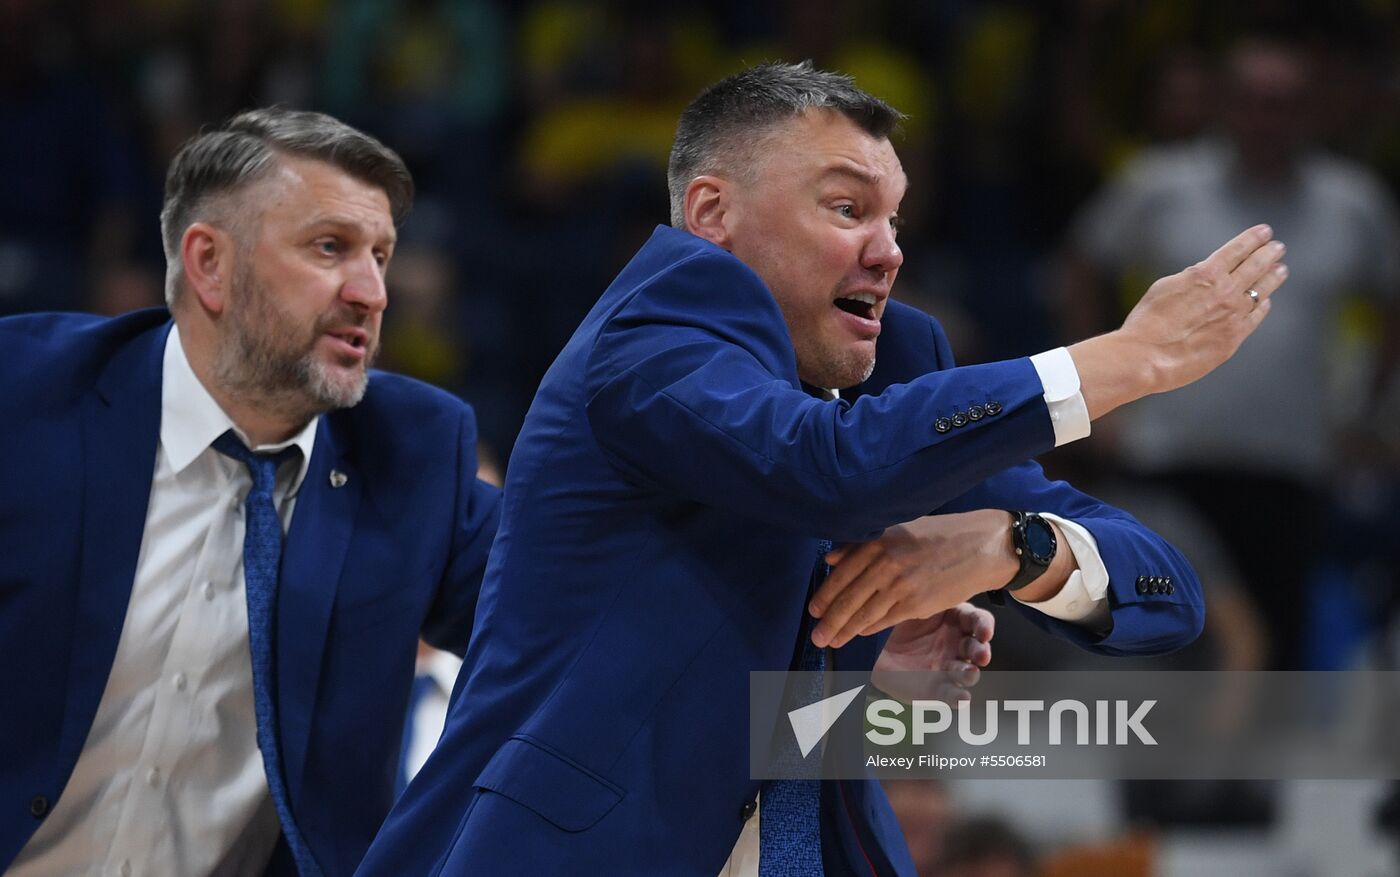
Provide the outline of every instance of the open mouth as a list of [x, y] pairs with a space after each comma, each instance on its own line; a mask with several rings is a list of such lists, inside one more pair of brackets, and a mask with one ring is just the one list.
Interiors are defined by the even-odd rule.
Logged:
[[868, 320], [876, 320], [876, 297], [872, 294], [860, 293], [846, 297], [842, 297], [835, 300], [836, 307], [855, 316]]
[[367, 333], [359, 329], [347, 329], [345, 330], [327, 332], [330, 336], [357, 350], [362, 350], [367, 346], [368, 340]]

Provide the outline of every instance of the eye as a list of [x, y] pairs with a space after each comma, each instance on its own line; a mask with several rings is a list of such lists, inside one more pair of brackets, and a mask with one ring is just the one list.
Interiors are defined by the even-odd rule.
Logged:
[[323, 238], [317, 240], [314, 245], [317, 251], [323, 255], [333, 256], [341, 253], [342, 249], [340, 241], [334, 238]]
[[375, 260], [379, 267], [382, 268], [386, 267], [390, 259], [390, 255], [386, 251], [380, 250], [375, 250], [373, 254]]
[[855, 205], [848, 203], [843, 203], [835, 206], [834, 210], [845, 219], [853, 219], [857, 218], [857, 214]]

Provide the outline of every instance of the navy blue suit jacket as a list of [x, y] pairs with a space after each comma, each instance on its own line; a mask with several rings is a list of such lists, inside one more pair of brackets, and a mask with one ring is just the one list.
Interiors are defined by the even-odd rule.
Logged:
[[[476, 480], [475, 425], [471, 409], [450, 395], [402, 377], [374, 373], [361, 405], [323, 416], [285, 546], [276, 619], [278, 727], [293, 812], [325, 874], [351, 874], [392, 803], [395, 767], [419, 631], [441, 647], [464, 651], [500, 506], [497, 490]], [[70, 314], [0, 319], [5, 378], [0, 384], [0, 636], [7, 654], [0, 666], [0, 803], [0, 871], [11, 861], [60, 798], [86, 738], [108, 677], [132, 589], [159, 440], [163, 351], [170, 323], [161, 309], [109, 320]], [[330, 486], [332, 468], [349, 476], [342, 488]], [[275, 853], [272, 871], [288, 860]]]
[[[824, 403], [800, 389], [792, 343], [779, 310], [760, 279], [732, 255], [684, 232], [661, 227], [604, 294], [545, 376], [511, 459], [500, 528], [484, 583], [476, 627], [442, 744], [398, 803], [363, 864], [361, 874], [543, 875], [584, 874], [715, 877], [731, 850], [759, 784], [748, 776], [748, 672], [790, 667], [819, 539], [868, 540], [887, 527], [928, 513], [989, 507], [1037, 509], [1075, 518], [1095, 534], [1111, 576], [1112, 633], [1101, 638], [1034, 613], [1039, 623], [1102, 653], [1168, 650], [1195, 637], [1203, 617], [1198, 585], [1181, 556], [1127, 515], [1042, 476], [1030, 457], [1053, 448], [1053, 433], [1038, 376], [1027, 359], [955, 369], [942, 331], [928, 316], [892, 304], [885, 313], [876, 375], [851, 398]], [[901, 834], [877, 783], [848, 782], [824, 789], [828, 857], [862, 873], [913, 875]], [[869, 669], [885, 637], [859, 638], [833, 655], [836, 669]], [[991, 400], [1001, 412], [942, 434], [935, 421]], [[1138, 595], [1134, 581], [1142, 574], [1175, 576], [1175, 594]]]

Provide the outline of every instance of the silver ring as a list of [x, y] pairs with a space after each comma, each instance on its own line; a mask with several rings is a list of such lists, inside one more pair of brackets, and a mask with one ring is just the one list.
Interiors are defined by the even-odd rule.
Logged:
[[1260, 293], [1251, 287], [1246, 293], [1251, 301], [1251, 312], [1258, 305], [1260, 298]]

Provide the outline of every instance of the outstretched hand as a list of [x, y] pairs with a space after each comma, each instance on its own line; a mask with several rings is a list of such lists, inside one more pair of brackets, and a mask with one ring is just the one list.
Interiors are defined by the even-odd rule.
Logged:
[[1119, 329], [1068, 347], [1079, 373], [1083, 397], [1091, 420], [1143, 396], [1169, 391], [1198, 380], [1228, 360], [1271, 311], [1271, 296], [1287, 280], [1288, 267], [1281, 261], [1286, 247], [1272, 238], [1272, 230], [1264, 224], [1242, 232], [1203, 261], [1153, 283]]

